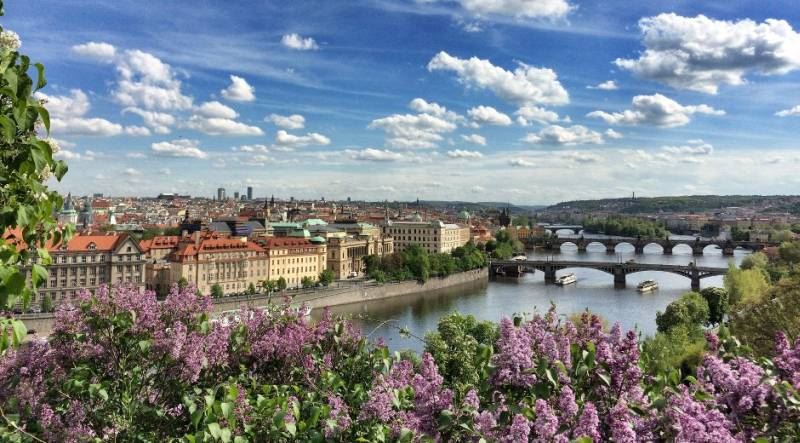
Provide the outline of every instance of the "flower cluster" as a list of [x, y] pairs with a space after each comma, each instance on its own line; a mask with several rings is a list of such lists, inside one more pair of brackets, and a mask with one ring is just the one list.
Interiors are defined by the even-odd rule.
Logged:
[[18, 51], [21, 46], [21, 41], [18, 34], [13, 31], [8, 30], [4, 30], [0, 32], [0, 49], [11, 51]]

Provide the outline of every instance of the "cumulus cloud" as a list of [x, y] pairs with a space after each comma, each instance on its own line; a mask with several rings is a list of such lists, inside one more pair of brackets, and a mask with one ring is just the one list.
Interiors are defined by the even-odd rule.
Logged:
[[263, 135], [263, 131], [258, 127], [245, 124], [234, 120], [239, 116], [237, 112], [231, 108], [217, 101], [206, 102], [194, 109], [194, 113], [184, 125], [188, 128], [193, 129], [209, 135], [231, 135], [250, 136]]
[[485, 192], [486, 190], [485, 188], [479, 185], [476, 185], [471, 188], [471, 192], [476, 193], [476, 194]]
[[372, 129], [382, 129], [387, 135], [387, 145], [396, 148], [405, 149], [434, 148], [443, 138], [441, 134], [451, 132], [456, 129], [456, 124], [442, 118], [427, 114], [414, 115], [410, 114], [394, 114], [389, 116], [372, 121], [368, 127]]
[[558, 80], [556, 72], [550, 69], [532, 67], [521, 63], [513, 72], [494, 65], [490, 61], [473, 57], [469, 59], [460, 59], [442, 51], [433, 57], [427, 66], [428, 71], [442, 70], [454, 72], [463, 85], [480, 89], [488, 89], [502, 99], [520, 106], [535, 104], [542, 104], [561, 105], [569, 102], [569, 95]]
[[[521, 19], [546, 19], [550, 20], [561, 19], [567, 16], [574, 7], [566, 0], [456, 0], [461, 6], [465, 10], [471, 14], [479, 17], [494, 16], [506, 16]], [[430, 2], [434, 2], [438, 0], [423, 0]]]
[[[523, 106], [515, 112], [518, 124], [524, 126], [528, 126], [533, 122], [544, 124], [553, 123], [559, 121], [559, 116], [556, 112], [535, 106]], [[569, 118], [564, 120], [568, 122]]]
[[701, 140], [692, 140], [687, 145], [675, 146], [663, 146], [662, 150], [668, 153], [677, 155], [700, 156], [704, 156], [713, 155], [714, 149], [712, 145]]
[[138, 176], [142, 175], [141, 171], [137, 170], [133, 168], [127, 168], [123, 170], [123, 173], [128, 176]]
[[56, 135], [114, 136], [122, 134], [126, 129], [121, 125], [101, 118], [90, 118], [86, 116], [91, 107], [88, 97], [81, 89], [72, 89], [69, 95], [60, 96], [50, 95], [39, 92], [34, 94], [35, 98], [45, 101], [48, 110], [50, 114], [50, 130]]
[[745, 76], [750, 73], [765, 75], [781, 75], [800, 68], [800, 36], [786, 20], [768, 19], [760, 23], [747, 19], [736, 21], [715, 20], [702, 15], [694, 17], [685, 17], [672, 13], [666, 13], [641, 19], [639, 25], [645, 50], [637, 59], [616, 59], [616, 65], [632, 72], [639, 77], [657, 81], [678, 89], [686, 89], [715, 95], [721, 85], [740, 85], [746, 82]]
[[220, 91], [222, 96], [228, 100], [240, 102], [249, 102], [255, 100], [255, 88], [248, 83], [244, 78], [233, 75], [230, 75], [231, 84], [226, 88]]
[[147, 127], [137, 126], [128, 126], [124, 128], [125, 134], [133, 136], [147, 136], [151, 135], [151, 131]]
[[195, 109], [195, 113], [198, 115], [209, 118], [215, 118], [234, 119], [238, 117], [238, 113], [233, 109], [217, 101], [213, 101], [209, 102], [205, 102]]
[[302, 115], [294, 114], [286, 116], [279, 115], [272, 113], [264, 120], [272, 122], [275, 125], [287, 129], [292, 130], [303, 129], [305, 124], [305, 119]]
[[311, 145], [318, 145], [323, 146], [328, 145], [332, 142], [328, 137], [318, 133], [309, 133], [303, 136], [298, 136], [290, 134], [283, 130], [279, 130], [276, 134], [275, 141], [275, 146], [280, 149], [285, 150], [292, 150]]
[[118, 76], [116, 89], [111, 93], [115, 100], [124, 106], [142, 108], [150, 110], [179, 110], [191, 108], [193, 99], [183, 94], [181, 88], [181, 81], [177, 79], [172, 67], [153, 55], [139, 50], [127, 50], [115, 59]]
[[130, 152], [132, 153], [128, 153], [124, 156], [127, 158], [136, 159], [142, 159], [146, 158], [146, 155], [144, 153], [136, 152]]
[[602, 157], [597, 154], [588, 152], [573, 151], [571, 152], [567, 152], [562, 154], [562, 158], [578, 163], [596, 163], [602, 161]]
[[471, 134], [469, 135], [461, 135], [461, 138], [465, 141], [470, 143], [479, 145], [484, 146], [488, 143], [487, 142], [486, 138], [478, 134]]
[[262, 144], [256, 144], [254, 145], [244, 145], [237, 147], [233, 148], [234, 150], [242, 152], [255, 153], [268, 153], [269, 151], [268, 147]]
[[314, 39], [310, 37], [305, 38], [296, 33], [290, 33], [282, 36], [281, 43], [286, 47], [291, 49], [304, 51], [311, 50], [315, 50], [319, 49], [319, 47]]
[[616, 90], [619, 88], [614, 80], [609, 80], [593, 86], [592, 85], [588, 86], [587, 85], [587, 89], [611, 90]]
[[632, 100], [632, 109], [621, 112], [610, 113], [603, 111], [594, 111], [587, 114], [588, 117], [599, 118], [609, 124], [638, 125], [649, 125], [663, 127], [674, 127], [686, 125], [691, 121], [691, 114], [703, 114], [719, 116], [725, 115], [725, 111], [717, 110], [705, 104], [684, 106], [673, 100], [660, 94], [644, 95], [635, 96]]
[[171, 114], [154, 111], [149, 111], [133, 107], [123, 109], [123, 114], [128, 113], [132, 113], [140, 116], [143, 120], [144, 124], [158, 134], [169, 134], [171, 131], [170, 127], [174, 126], [176, 123], [176, 118]]
[[483, 158], [483, 154], [477, 151], [473, 151], [456, 149], [457, 150], [452, 150], [447, 152], [448, 157], [458, 159], [476, 159]]
[[200, 149], [198, 140], [180, 139], [179, 140], [167, 141], [155, 143], [151, 144], [151, 150], [155, 155], [165, 157], [179, 157], [203, 159], [207, 158], [208, 154]]
[[796, 116], [800, 116], [800, 105], [799, 105], [790, 109], [786, 109], [781, 111], [776, 112], [775, 115], [779, 117]]
[[409, 108], [421, 114], [427, 114], [450, 121], [459, 122], [463, 121], [465, 118], [454, 112], [449, 110], [445, 107], [434, 102], [428, 102], [421, 98], [414, 98], [409, 104]]
[[600, 144], [604, 143], [603, 135], [597, 132], [580, 125], [576, 125], [569, 127], [563, 127], [559, 125], [551, 125], [544, 128], [537, 133], [529, 133], [522, 141], [533, 144], [544, 144], [563, 145], [567, 146], [583, 144]]
[[511, 118], [507, 115], [498, 111], [494, 108], [489, 106], [478, 106], [468, 110], [467, 113], [472, 120], [478, 125], [485, 124], [500, 126], [508, 126], [512, 124]]
[[513, 167], [533, 167], [536, 165], [534, 162], [527, 159], [521, 158], [512, 158], [514, 159], [509, 159], [508, 164]]
[[391, 162], [402, 161], [405, 157], [400, 153], [387, 150], [383, 150], [372, 148], [367, 148], [360, 150], [346, 150], [345, 152], [351, 159], [359, 161], [382, 162]]
[[611, 139], [619, 139], [623, 138], [623, 134], [620, 133], [612, 129], [607, 129], [604, 134], [606, 138]]
[[103, 42], [95, 42], [91, 41], [84, 44], [75, 45], [71, 48], [72, 52], [80, 56], [97, 60], [98, 61], [108, 63], [112, 62], [116, 56], [116, 49], [113, 45]]

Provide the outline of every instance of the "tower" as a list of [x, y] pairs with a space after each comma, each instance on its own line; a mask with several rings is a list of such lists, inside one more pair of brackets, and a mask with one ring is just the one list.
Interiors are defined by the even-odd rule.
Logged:
[[253, 188], [252, 186], [248, 186], [247, 189], [247, 200], [249, 201], [253, 199]]

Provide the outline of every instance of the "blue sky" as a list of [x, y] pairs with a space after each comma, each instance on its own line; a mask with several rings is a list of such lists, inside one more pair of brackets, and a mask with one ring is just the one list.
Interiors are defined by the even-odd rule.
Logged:
[[71, 170], [57, 189], [77, 194], [148, 195], [169, 191], [211, 196], [220, 185], [232, 192], [253, 185], [255, 194], [302, 198], [428, 199], [497, 200], [531, 204], [622, 195], [677, 195], [707, 193], [797, 194], [800, 180], [795, 171], [800, 167], [800, 7], [791, 1], [693, 1], [461, 0], [252, 2], [248, 1], [56, 1], [8, 2], [2, 26], [21, 35], [22, 51], [47, 65], [49, 84], [43, 92], [55, 120], [53, 133]]

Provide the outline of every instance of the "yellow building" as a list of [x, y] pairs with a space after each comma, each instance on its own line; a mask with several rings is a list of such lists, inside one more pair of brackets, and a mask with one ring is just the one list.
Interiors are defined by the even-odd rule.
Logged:
[[388, 221], [383, 227], [384, 236], [391, 236], [394, 241], [394, 250], [400, 252], [414, 243], [424, 248], [430, 253], [449, 253], [454, 249], [464, 245], [469, 241], [471, 236], [469, 226], [457, 224], [444, 223], [440, 221], [425, 222], [421, 221]]
[[385, 236], [343, 236], [335, 237], [328, 237], [327, 244], [327, 269], [332, 270], [336, 279], [344, 279], [361, 275], [364, 269], [364, 265], [363, 258], [368, 255], [375, 255], [382, 256], [394, 252], [394, 246], [392, 237]]
[[309, 240], [304, 238], [282, 237], [272, 237], [260, 242], [260, 246], [266, 252], [268, 259], [268, 279], [277, 280], [282, 277], [286, 280], [288, 287], [300, 287], [304, 277], [308, 277], [317, 282], [322, 271], [326, 269], [326, 247], [324, 239]]

